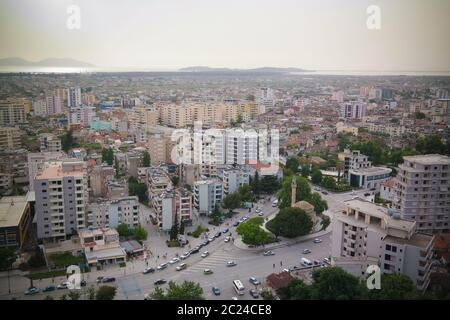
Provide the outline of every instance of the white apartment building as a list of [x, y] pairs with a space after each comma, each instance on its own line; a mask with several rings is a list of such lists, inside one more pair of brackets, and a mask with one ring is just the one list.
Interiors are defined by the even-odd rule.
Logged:
[[433, 236], [416, 232], [416, 222], [400, 218], [400, 214], [392, 210], [358, 198], [346, 201], [346, 211], [334, 215], [332, 225], [332, 247], [331, 251], [332, 265], [338, 266], [356, 276], [363, 278], [367, 276], [366, 272], [368, 265], [379, 265], [382, 274], [401, 273], [410, 277], [419, 290], [425, 290], [429, 283]]
[[81, 87], [72, 87], [68, 89], [67, 90], [67, 104], [69, 108], [72, 108], [80, 106], [82, 103]]
[[173, 186], [172, 182], [167, 173], [166, 169], [159, 167], [150, 167], [147, 172], [148, 176], [148, 192], [151, 200], [155, 196], [160, 194], [168, 189], [172, 190]]
[[404, 162], [398, 166], [399, 168], [394, 187], [394, 191], [393, 208], [396, 208], [401, 214], [402, 218], [416, 221], [418, 230], [424, 232], [448, 232], [450, 229], [450, 157], [437, 154], [408, 156], [403, 158]]
[[61, 152], [62, 150], [61, 140], [59, 138], [52, 134], [48, 133], [44, 133], [39, 136], [40, 142], [41, 142], [40, 151], [43, 152], [49, 152], [54, 153]]
[[29, 185], [29, 190], [32, 191], [34, 190], [34, 179], [36, 175], [42, 171], [45, 167], [47, 162], [51, 161], [60, 160], [64, 158], [65, 156], [63, 152], [40, 152], [38, 153], [29, 153], [27, 154]]
[[338, 159], [343, 162], [343, 174], [344, 178], [349, 179], [350, 175], [349, 174], [350, 170], [362, 169], [371, 167], [371, 163], [368, 159], [368, 156], [361, 154], [359, 150], [353, 150], [345, 149], [345, 151], [338, 154]]
[[349, 101], [351, 102], [346, 102], [342, 104], [341, 105], [341, 117], [351, 119], [361, 119], [365, 117], [366, 115], [366, 109], [367, 107], [365, 103], [356, 101]]
[[222, 201], [224, 196], [223, 189], [223, 183], [217, 180], [210, 179], [208, 180], [195, 181], [194, 186], [194, 207], [200, 215], [205, 215], [209, 214], [213, 210], [216, 205], [220, 205]]
[[37, 229], [37, 238], [44, 241], [55, 240], [65, 240], [86, 227], [86, 208], [88, 197], [88, 182], [85, 164], [83, 161], [60, 161], [56, 162], [49, 162], [43, 170], [37, 174], [34, 180], [34, 186], [36, 202], [35, 205]]
[[96, 228], [108, 227], [117, 229], [120, 224], [127, 224], [129, 228], [134, 228], [139, 225], [139, 204], [138, 197], [134, 196], [123, 197], [117, 198], [111, 201], [98, 201], [98, 202], [89, 204], [87, 208], [87, 214], [88, 224]]

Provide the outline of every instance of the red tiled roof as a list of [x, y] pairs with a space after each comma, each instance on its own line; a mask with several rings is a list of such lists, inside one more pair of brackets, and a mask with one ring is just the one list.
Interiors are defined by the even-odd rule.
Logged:
[[434, 243], [433, 244], [433, 248], [434, 250], [443, 251], [450, 251], [450, 234], [441, 234], [439, 235], [435, 235]]
[[294, 280], [290, 273], [286, 272], [282, 272], [277, 274], [273, 273], [268, 276], [267, 275], [266, 281], [270, 287], [271, 287], [275, 290], [288, 286], [291, 281]]

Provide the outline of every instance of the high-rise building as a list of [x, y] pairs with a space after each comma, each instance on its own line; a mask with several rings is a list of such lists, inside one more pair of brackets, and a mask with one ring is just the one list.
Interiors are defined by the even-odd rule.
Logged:
[[223, 183], [217, 180], [211, 179], [207, 180], [196, 181], [194, 184], [194, 206], [199, 214], [207, 214], [211, 213], [215, 206], [220, 204], [223, 199]]
[[223, 187], [224, 195], [228, 195], [228, 194], [236, 192], [239, 188], [240, 187], [246, 184], [249, 184], [249, 173], [239, 169], [235, 168], [228, 168], [224, 170], [223, 169], [221, 176], [221, 178], [223, 182]]
[[366, 104], [361, 102], [356, 101], [352, 101], [350, 102], [346, 102], [342, 104], [341, 105], [341, 117], [345, 118], [354, 119], [360, 119], [366, 116]]
[[424, 232], [446, 232], [450, 231], [450, 157], [437, 154], [426, 155], [408, 156], [403, 157], [404, 163], [400, 164], [394, 187], [394, 192], [393, 207], [397, 209], [401, 214], [402, 218], [416, 221], [418, 230]]
[[62, 149], [61, 140], [57, 137], [54, 135], [50, 133], [44, 133], [39, 136], [39, 137], [41, 144], [40, 151], [43, 152], [60, 152]]
[[69, 108], [72, 108], [80, 106], [82, 103], [81, 88], [79, 87], [72, 87], [68, 89], [67, 90], [67, 104]]
[[13, 127], [0, 127], [0, 149], [3, 150], [10, 150], [19, 149], [21, 146], [21, 131], [19, 128]]
[[62, 101], [60, 97], [55, 95], [47, 95], [46, 98], [46, 111], [47, 115], [59, 114], [63, 112]]
[[32, 153], [28, 152], [27, 155], [29, 186], [29, 190], [32, 191], [34, 190], [34, 180], [37, 174], [41, 172], [46, 166], [46, 162], [60, 160], [64, 158], [65, 156], [63, 152], [42, 152]]
[[349, 174], [350, 170], [360, 169], [367, 168], [371, 167], [371, 163], [368, 159], [368, 156], [364, 155], [358, 150], [354, 150], [344, 149], [344, 152], [338, 153], [338, 159], [343, 162], [343, 171], [342, 173], [344, 178], [349, 179], [350, 175]]
[[365, 278], [367, 274], [367, 268], [371, 265], [379, 266], [383, 274], [389, 274], [400, 273], [409, 276], [419, 290], [425, 290], [429, 284], [432, 250], [433, 236], [417, 232], [415, 221], [401, 219], [399, 212], [358, 198], [346, 201], [346, 210], [342, 213], [336, 213], [333, 217], [331, 249], [332, 265], [338, 266], [358, 277]]
[[61, 161], [48, 163], [41, 172], [37, 174], [34, 180], [36, 220], [37, 224], [37, 238], [45, 242], [46, 241], [65, 240], [86, 227], [86, 206], [88, 198], [88, 185], [85, 164], [83, 161]]
[[8, 100], [0, 101], [0, 126], [4, 127], [7, 126], [12, 126], [26, 122], [26, 113], [25, 109], [26, 107], [24, 101]]

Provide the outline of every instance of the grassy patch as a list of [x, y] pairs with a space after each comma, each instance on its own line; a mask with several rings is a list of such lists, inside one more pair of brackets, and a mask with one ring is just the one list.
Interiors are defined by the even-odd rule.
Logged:
[[166, 243], [168, 247], [180, 247], [179, 241], [177, 240], [167, 240]]
[[197, 238], [204, 232], [208, 231], [209, 229], [206, 228], [201, 225], [199, 225], [194, 232], [191, 233], [191, 237], [192, 236], [196, 238]]
[[251, 218], [245, 222], [250, 223], [251, 223], [259, 225], [262, 225], [264, 222], [264, 218], [262, 217], [253, 217], [255, 218]]
[[81, 263], [85, 263], [85, 259], [84, 256], [75, 256], [73, 255], [69, 252], [63, 252], [61, 253], [54, 253], [49, 255], [48, 258], [50, 263], [55, 265], [57, 267], [66, 267], [70, 265], [78, 265]]
[[35, 280], [48, 278], [57, 277], [63, 276], [66, 275], [66, 270], [59, 270], [57, 271], [49, 271], [47, 272], [33, 273], [26, 276], [30, 279], [31, 279]]

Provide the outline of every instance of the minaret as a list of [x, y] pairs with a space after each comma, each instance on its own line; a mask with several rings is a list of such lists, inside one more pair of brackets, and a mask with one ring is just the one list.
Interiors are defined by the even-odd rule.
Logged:
[[292, 178], [291, 185], [291, 207], [295, 207], [294, 206], [296, 202], [296, 191], [297, 185], [296, 181], [296, 177], [295, 174]]

